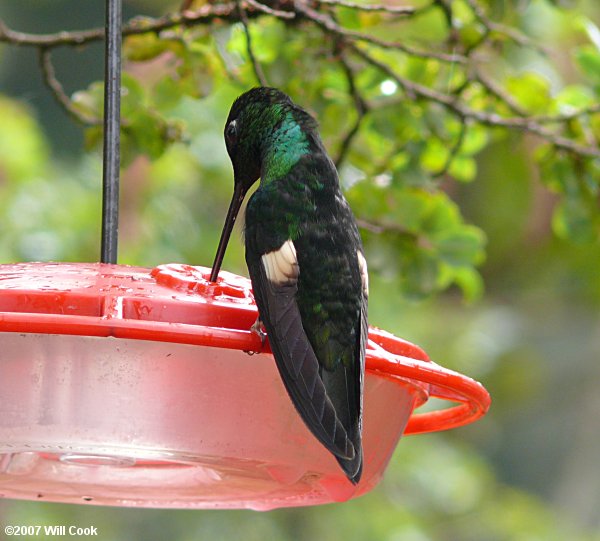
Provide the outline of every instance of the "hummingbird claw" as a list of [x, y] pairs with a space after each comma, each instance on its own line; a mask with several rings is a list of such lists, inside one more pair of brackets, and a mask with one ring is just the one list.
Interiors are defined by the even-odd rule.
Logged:
[[261, 342], [261, 347], [259, 351], [246, 351], [249, 355], [253, 355], [261, 352], [264, 348], [266, 340], [266, 334], [264, 330], [264, 326], [262, 321], [258, 317], [252, 326], [251, 325], [250, 331], [255, 334], [260, 338]]

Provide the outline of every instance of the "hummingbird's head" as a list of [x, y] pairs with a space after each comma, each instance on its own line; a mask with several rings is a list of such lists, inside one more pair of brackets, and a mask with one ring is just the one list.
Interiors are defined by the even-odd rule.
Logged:
[[288, 130], [293, 126], [301, 131], [316, 129], [316, 121], [305, 111], [293, 103], [289, 96], [277, 89], [266, 87], [256, 87], [238, 97], [232, 106], [225, 125], [224, 134], [227, 150], [233, 165], [235, 184], [244, 194], [260, 176], [263, 163], [266, 155], [272, 147], [283, 142], [278, 135], [283, 129]]
[[228, 153], [232, 162], [234, 171], [234, 191], [211, 272], [210, 279], [212, 283], [216, 281], [228, 240], [245, 195], [251, 186], [263, 175], [263, 182], [270, 175], [283, 175], [304, 154], [308, 152], [308, 134], [316, 134], [317, 123], [306, 111], [295, 105], [287, 95], [277, 89], [265, 87], [257, 87], [243, 94], [233, 103], [225, 126], [224, 133]]

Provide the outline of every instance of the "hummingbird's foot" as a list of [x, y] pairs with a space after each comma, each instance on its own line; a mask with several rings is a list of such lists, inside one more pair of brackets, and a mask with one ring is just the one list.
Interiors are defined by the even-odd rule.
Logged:
[[264, 326], [262, 321], [258, 317], [252, 326], [251, 325], [250, 331], [255, 334], [260, 338], [261, 342], [261, 347], [259, 351], [247, 351], [248, 354], [251, 355], [262, 352], [266, 341], [266, 334], [264, 330]]

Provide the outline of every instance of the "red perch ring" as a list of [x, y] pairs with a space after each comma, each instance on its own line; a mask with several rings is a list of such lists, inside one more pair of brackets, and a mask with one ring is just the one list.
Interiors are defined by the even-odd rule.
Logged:
[[[125, 506], [194, 508], [248, 508], [260, 510], [343, 501], [371, 490], [379, 482], [401, 435], [444, 430], [472, 422], [486, 413], [491, 400], [485, 388], [474, 380], [433, 363], [420, 348], [383, 331], [371, 327], [366, 362], [364, 429], [364, 474], [357, 487], [348, 482], [335, 460], [309, 433], [288, 399], [269, 350], [251, 356], [247, 353], [260, 350], [260, 340], [248, 330], [258, 316], [249, 280], [223, 271], [216, 284], [208, 282], [209, 268], [172, 264], [151, 269], [105, 264], [27, 263], [0, 266], [0, 495], [10, 498]], [[432, 396], [455, 404], [442, 410], [412, 413]]]

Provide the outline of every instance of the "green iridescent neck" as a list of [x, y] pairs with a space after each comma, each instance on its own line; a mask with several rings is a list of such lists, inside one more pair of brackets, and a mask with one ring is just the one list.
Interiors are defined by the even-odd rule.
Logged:
[[261, 183], [268, 184], [273, 181], [286, 175], [299, 160], [303, 156], [309, 153], [309, 143], [307, 135], [300, 124], [291, 112], [287, 112], [283, 120], [271, 134], [265, 142], [262, 160], [262, 168]]

